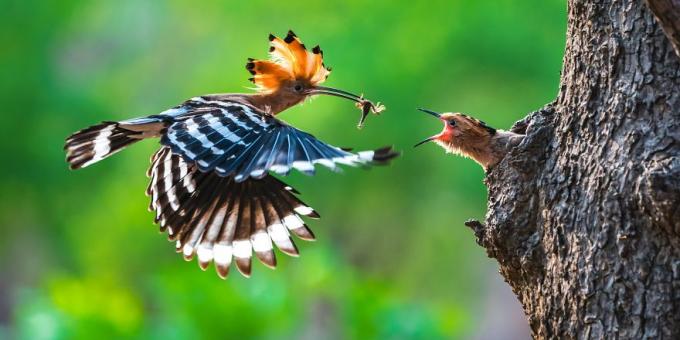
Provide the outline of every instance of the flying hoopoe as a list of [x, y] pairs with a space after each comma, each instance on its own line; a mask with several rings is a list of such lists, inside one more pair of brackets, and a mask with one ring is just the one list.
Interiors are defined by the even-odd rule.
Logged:
[[305, 240], [314, 240], [314, 235], [299, 216], [320, 217], [314, 210], [296, 197], [297, 191], [269, 174], [287, 175], [293, 168], [312, 176], [317, 163], [336, 171], [338, 164], [353, 166], [386, 163], [399, 154], [390, 148], [354, 153], [329, 145], [275, 117], [279, 113], [315, 95], [330, 95], [352, 100], [362, 111], [360, 126], [369, 112], [378, 113], [382, 107], [351, 93], [318, 85], [326, 80], [330, 72], [323, 62], [323, 53], [317, 45], [309, 52], [293, 32], [289, 31], [284, 40], [270, 34], [270, 60], [249, 59], [246, 68], [254, 76], [250, 79], [256, 86], [257, 92], [250, 94], [217, 94], [194, 97], [175, 107], [154, 115], [115, 122], [104, 122], [77, 132], [66, 139], [67, 161], [72, 169], [78, 169], [95, 163], [142, 139], [160, 137], [161, 148], [154, 154], [147, 174], [151, 179], [146, 192], [151, 197], [150, 210], [155, 211], [155, 222], [159, 224], [161, 232], [167, 231], [170, 240], [176, 240], [176, 250], [190, 261], [196, 253], [200, 267], [204, 270], [214, 261], [219, 277], [226, 278], [233, 258], [239, 271], [246, 277], [250, 276], [252, 251], [267, 266], [275, 268], [276, 260], [272, 243], [287, 255], [298, 256], [298, 251], [289, 233]]
[[441, 133], [430, 137], [416, 144], [415, 147], [430, 141], [433, 141], [445, 149], [448, 153], [452, 153], [471, 158], [479, 164], [487, 171], [501, 161], [511, 148], [518, 145], [524, 137], [524, 135], [502, 130], [498, 130], [491, 127], [482, 121], [460, 113], [445, 113], [441, 114], [427, 109], [417, 109], [436, 117], [444, 123], [444, 127]]

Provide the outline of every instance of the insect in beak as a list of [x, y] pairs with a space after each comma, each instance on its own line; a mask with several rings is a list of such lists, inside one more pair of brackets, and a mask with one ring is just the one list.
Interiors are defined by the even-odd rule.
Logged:
[[[422, 108], [417, 108], [417, 110], [424, 112], [433, 116], [442, 121], [441, 114], [434, 111]], [[434, 140], [438, 138], [439, 136], [440, 135], [436, 135], [434, 136], [428, 137], [428, 138], [414, 145], [414, 148], [419, 146], [423, 144]]]
[[379, 114], [386, 108], [379, 103], [375, 104], [369, 100], [365, 99], [361, 96], [345, 91], [333, 88], [320, 86], [315, 86], [306, 92], [307, 95], [329, 95], [344, 98], [355, 102], [357, 107], [363, 111], [358, 124], [358, 128], [363, 127], [366, 118], [369, 113]]

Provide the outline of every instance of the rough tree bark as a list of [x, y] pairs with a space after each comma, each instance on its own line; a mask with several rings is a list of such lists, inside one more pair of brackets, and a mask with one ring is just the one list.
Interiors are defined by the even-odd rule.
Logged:
[[567, 41], [559, 93], [555, 101], [514, 125], [513, 130], [526, 133], [526, 139], [486, 175], [489, 197], [486, 224], [468, 220], [466, 224], [474, 230], [478, 242], [500, 265], [500, 272], [523, 304], [534, 338], [651, 338], [680, 339], [680, 59], [676, 53], [680, 22], [667, 22], [680, 18], [680, 2], [676, 0], [569, 0]]

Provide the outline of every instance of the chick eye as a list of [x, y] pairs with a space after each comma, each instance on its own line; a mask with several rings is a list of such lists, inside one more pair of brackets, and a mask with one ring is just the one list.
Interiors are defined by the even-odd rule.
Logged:
[[294, 87], [294, 91], [300, 93], [298, 92], [302, 92], [303, 88], [304, 87], [300, 84], [296, 84]]

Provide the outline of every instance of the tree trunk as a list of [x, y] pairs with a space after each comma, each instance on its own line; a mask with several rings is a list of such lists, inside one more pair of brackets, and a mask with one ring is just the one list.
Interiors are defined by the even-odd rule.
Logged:
[[555, 101], [514, 125], [513, 130], [528, 136], [486, 175], [489, 197], [486, 224], [468, 220], [480, 244], [500, 265], [500, 272], [523, 304], [534, 338], [649, 338], [680, 339], [680, 58], [674, 52], [677, 22], [664, 22], [664, 17], [678, 18], [680, 11], [658, 13], [653, 4], [663, 2], [673, 11], [680, 7], [679, 0], [584, 1], [569, 0], [567, 43], [559, 93]]

